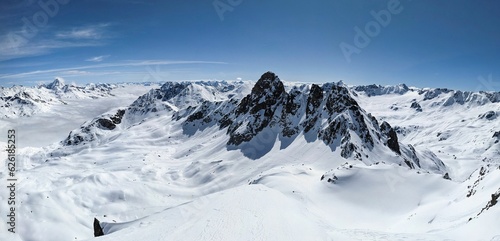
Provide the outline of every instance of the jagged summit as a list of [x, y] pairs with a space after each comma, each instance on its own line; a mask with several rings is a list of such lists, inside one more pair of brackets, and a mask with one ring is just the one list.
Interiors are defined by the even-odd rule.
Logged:
[[264, 73], [256, 83], [252, 89], [252, 93], [257, 95], [266, 92], [278, 92], [278, 94], [285, 92], [285, 89], [283, 84], [279, 78], [275, 73], [269, 71], [265, 73]]
[[285, 97], [286, 93], [284, 86], [278, 76], [271, 72], [265, 72], [261, 77], [256, 83], [252, 89], [251, 93], [244, 98], [243, 98], [238, 107], [237, 113], [246, 113], [249, 109], [251, 113], [255, 113], [261, 110], [264, 110], [264, 116], [268, 116], [272, 115], [274, 111], [272, 109], [275, 104]]
[[46, 89], [57, 90], [61, 89], [65, 86], [65, 82], [63, 78], [57, 77], [54, 81], [44, 87], [48, 88]]

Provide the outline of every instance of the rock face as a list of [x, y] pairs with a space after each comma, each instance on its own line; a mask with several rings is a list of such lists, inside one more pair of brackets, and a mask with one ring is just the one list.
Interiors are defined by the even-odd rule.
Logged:
[[67, 138], [63, 142], [64, 145], [78, 145], [87, 142], [91, 142], [99, 138], [99, 136], [104, 135], [106, 131], [113, 130], [122, 122], [122, 119], [126, 112], [124, 109], [120, 109], [113, 115], [104, 115], [84, 124], [79, 129], [71, 131]]
[[396, 131], [386, 122], [385, 121], [381, 124], [380, 129], [385, 136], [387, 137], [387, 141], [386, 143], [389, 148], [395, 152], [399, 154], [401, 154], [400, 148], [398, 140]]
[[104, 234], [104, 233], [101, 226], [100, 227], [100, 223], [98, 219], [96, 218], [94, 218], [93, 226], [94, 230], [94, 237], [96, 237], [103, 236]]
[[[500, 189], [499, 187], [498, 191], [492, 194], [491, 195], [491, 200], [489, 201], [488, 202], [485, 207], [481, 209], [481, 211], [476, 215], [479, 216], [484, 212], [488, 210], [494, 206], [498, 203], [498, 200], [500, 196]], [[470, 219], [469, 220], [470, 222]]]
[[100, 128], [110, 130], [115, 129], [117, 124], [120, 124], [124, 114], [125, 114], [125, 110], [118, 110], [116, 114], [108, 119], [107, 118], [103, 118], [97, 119], [97, 121], [99, 125]]
[[420, 104], [419, 104], [416, 100], [412, 101], [410, 108], [414, 109], [418, 112], [422, 112], [422, 108]]
[[252, 138], [266, 127], [270, 125], [272, 121], [276, 121], [277, 116], [275, 116], [278, 108], [282, 108], [282, 104], [288, 99], [288, 95], [285, 91], [284, 85], [274, 73], [267, 72], [260, 78], [252, 89], [251, 93], [242, 99], [237, 108], [224, 116], [220, 122], [222, 128], [228, 127], [228, 133], [230, 137], [227, 145], [238, 145], [244, 142], [249, 142]]
[[498, 115], [497, 114], [495, 111], [489, 111], [485, 113], [478, 116], [481, 119], [492, 120], [496, 119]]
[[[325, 90], [317, 85], [311, 85], [310, 90], [305, 87], [293, 89], [287, 93], [280, 79], [274, 73], [268, 72], [261, 76], [249, 95], [244, 98], [234, 110], [223, 116], [220, 122], [220, 128], [228, 128], [227, 132], [230, 138], [227, 144], [231, 146], [237, 146], [250, 141], [266, 129], [273, 138], [293, 138], [302, 131], [306, 134], [312, 133], [311, 137], [322, 140], [326, 145], [330, 145], [332, 149], [336, 149], [339, 142], [342, 150], [340, 154], [344, 157], [354, 157], [360, 159], [364, 156], [363, 149], [372, 149], [374, 144], [371, 129], [378, 130], [373, 124], [373, 119], [364, 112], [350, 95], [348, 89], [342, 85], [328, 85]], [[358, 135], [361, 140], [361, 146], [351, 141], [352, 135]]]

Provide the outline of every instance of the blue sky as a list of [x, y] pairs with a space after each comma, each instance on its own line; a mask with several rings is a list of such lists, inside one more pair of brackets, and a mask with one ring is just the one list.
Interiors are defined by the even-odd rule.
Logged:
[[433, 1], [389, 0], [321, 0], [311, 1], [259, 0], [174, 0], [167, 1], [141, 0], [4, 0], [0, 7], [0, 86], [10, 86], [14, 84], [33, 85], [62, 77], [68, 82], [84, 83], [93, 82], [204, 80], [256, 80], [264, 72], [270, 70], [278, 74], [282, 80], [308, 82], [328, 82], [342, 80], [348, 84], [378, 84], [385, 85], [403, 83], [419, 87], [444, 87], [467, 90], [500, 90], [500, 2], [493, 0], [478, 1], [454, 0]]

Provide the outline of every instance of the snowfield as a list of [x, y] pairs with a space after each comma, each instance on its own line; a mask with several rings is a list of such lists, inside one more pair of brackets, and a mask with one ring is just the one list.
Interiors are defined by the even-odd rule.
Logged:
[[[6, 221], [0, 222], [0, 240], [131, 240], [466, 240], [500, 241], [500, 205], [495, 205], [500, 194], [500, 134], [500, 124], [500, 98], [493, 93], [458, 94], [454, 91], [441, 91], [402, 86], [347, 86], [342, 83], [312, 84], [282, 83], [277, 76], [266, 73], [256, 82], [185, 82], [151, 86], [128, 84], [114, 86], [97, 98], [85, 98], [96, 93], [84, 93], [77, 98], [63, 97], [65, 85], [57, 81], [43, 90], [42, 97], [57, 100], [25, 116], [7, 116], [0, 119], [1, 130], [16, 128], [19, 142], [16, 203], [17, 217], [16, 234], [7, 233]], [[7, 210], [8, 191], [4, 187], [0, 191], [0, 210]], [[94, 239], [93, 219], [98, 218], [105, 235]], [[0, 179], [7, 180], [6, 168], [1, 168]], [[9, 90], [4, 96], [14, 96], [18, 90]], [[2, 149], [0, 157], [4, 161], [8, 154]]]

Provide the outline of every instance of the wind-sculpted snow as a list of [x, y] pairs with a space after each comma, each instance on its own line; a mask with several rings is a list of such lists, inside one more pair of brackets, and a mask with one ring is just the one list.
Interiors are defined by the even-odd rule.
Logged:
[[[499, 165], [500, 131], [497, 124], [499, 108], [497, 103], [473, 104], [464, 93], [463, 105], [459, 94], [451, 105], [442, 105], [457, 92], [442, 91], [429, 100], [415, 88], [401, 85], [397, 88], [370, 87], [370, 94], [350, 88], [341, 82], [318, 84], [298, 84], [282, 82], [275, 73], [267, 72], [256, 82], [168, 82], [151, 90], [142, 87], [133, 98], [126, 93], [127, 85], [115, 94], [129, 97], [120, 99], [103, 109], [102, 102], [87, 101], [88, 105], [102, 108], [82, 125], [61, 137], [62, 141], [42, 148], [27, 147], [19, 149], [18, 190], [19, 238], [0, 236], [0, 240], [94, 240], [94, 218], [98, 219], [104, 235], [97, 240], [399, 240], [494, 240], [498, 238], [500, 173]], [[6, 205], [6, 192], [0, 192], [0, 204]], [[85, 113], [71, 112], [75, 117], [88, 115], [88, 106]], [[64, 90], [61, 83], [55, 83], [51, 88]], [[5, 179], [5, 173], [0, 173], [0, 178]]]

